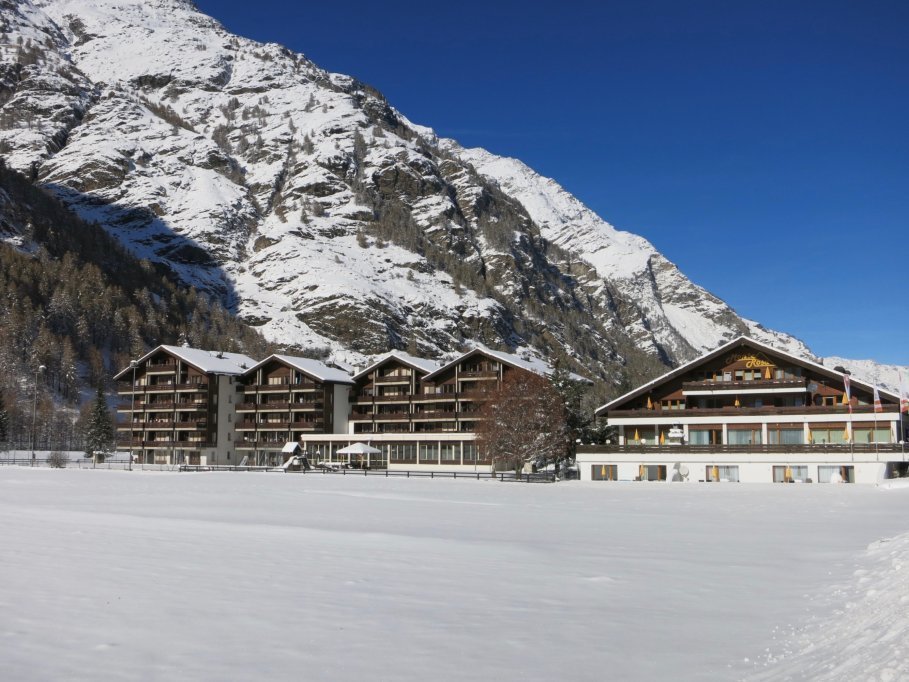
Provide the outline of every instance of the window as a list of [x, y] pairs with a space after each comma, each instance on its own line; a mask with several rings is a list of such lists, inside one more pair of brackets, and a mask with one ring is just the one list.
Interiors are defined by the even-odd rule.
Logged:
[[729, 445], [758, 445], [762, 443], [762, 436], [760, 428], [752, 427], [742, 428], [728, 429], [727, 436]]
[[394, 462], [405, 463], [414, 463], [416, 460], [416, 445], [412, 443], [391, 443], [386, 446], [389, 460]]
[[857, 444], [880, 443], [891, 443], [891, 432], [889, 428], [879, 428], [855, 427], [853, 431], [854, 442]]
[[592, 480], [598, 480], [613, 481], [617, 480], [617, 465], [613, 464], [608, 465], [604, 464], [599, 465], [595, 464], [591, 466], [591, 476]]
[[711, 482], [739, 482], [739, 467], [735, 465], [706, 465], [705, 480]]
[[810, 430], [811, 438], [812, 442], [816, 444], [844, 444], [846, 441], [845, 425], [826, 425], [819, 427], [812, 426]]
[[440, 446], [440, 456], [442, 463], [453, 464], [458, 463], [459, 457], [459, 448], [457, 443], [442, 443]]
[[855, 482], [854, 466], [818, 465], [818, 482], [823, 483], [838, 482], [851, 483]]
[[661, 400], [661, 408], [664, 410], [678, 410], [685, 409], [685, 403], [684, 399], [673, 399], [669, 400]]
[[799, 427], [783, 427], [772, 425], [768, 427], [768, 439], [770, 444], [775, 445], [791, 445], [804, 444], [805, 440], [804, 433], [804, 429]]
[[695, 429], [689, 428], [689, 445], [718, 445], [722, 443], [722, 428], [711, 427], [709, 428], [701, 428]]
[[804, 465], [786, 465], [784, 466], [773, 466], [773, 481], [777, 483], [784, 482], [784, 483], [799, 482], [805, 482], [808, 478], [808, 467]]
[[476, 463], [476, 447], [475, 443], [468, 443], [464, 442], [462, 446], [463, 450], [463, 463], [465, 464]]
[[419, 447], [419, 462], [422, 464], [434, 464], [438, 462], [439, 452], [439, 448], [438, 443], [421, 443]]
[[639, 468], [639, 478], [643, 481], [666, 481], [666, 465], [645, 465], [641, 464]]

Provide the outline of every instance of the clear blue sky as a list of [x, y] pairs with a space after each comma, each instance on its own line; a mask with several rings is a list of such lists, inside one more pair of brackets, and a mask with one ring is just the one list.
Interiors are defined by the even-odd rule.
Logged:
[[693, 280], [727, 301], [741, 314], [804, 339], [816, 353], [909, 364], [909, 305], [907, 297], [907, 223], [909, 212], [909, 2], [869, 0], [719, 2], [662, 0], [545, 3], [462, 0], [455, 2], [292, 2], [288, 0], [197, 0], [198, 6], [236, 33], [289, 46], [329, 70], [349, 74], [377, 87], [410, 119], [469, 145], [517, 158], [560, 183], [616, 227], [644, 235]]

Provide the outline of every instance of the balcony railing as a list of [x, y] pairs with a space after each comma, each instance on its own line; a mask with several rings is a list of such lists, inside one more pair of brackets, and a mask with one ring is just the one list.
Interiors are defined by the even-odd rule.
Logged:
[[169, 441], [157, 440], [152, 441], [146, 440], [135, 440], [124, 439], [116, 441], [119, 447], [139, 447], [153, 449], [186, 448], [193, 448], [214, 447], [213, 443], [202, 441], [174, 440]]
[[374, 378], [374, 383], [379, 384], [392, 384], [411, 383], [411, 376], [389, 375], [391, 376], [378, 376]]
[[295, 411], [312, 410], [320, 410], [324, 409], [324, 403], [318, 402], [308, 402], [296, 402], [290, 403], [290, 409]]
[[290, 422], [286, 421], [273, 421], [269, 422], [260, 422], [256, 425], [259, 430], [285, 430], [289, 428]]
[[[642, 409], [612, 410], [607, 413], [607, 418], [647, 418], [666, 417], [674, 415], [690, 417], [695, 416], [722, 416], [803, 415], [807, 416], [825, 414], [840, 414], [846, 417], [849, 413], [848, 405], [838, 405], [832, 406], [797, 406], [777, 407], [773, 406], [753, 407], [737, 407], [731, 406], [719, 408], [707, 408], [689, 407], [679, 410], [660, 409], [658, 405], [653, 409]], [[853, 414], [873, 414], [874, 410], [872, 405], [853, 406]], [[895, 413], [899, 408], [895, 405], [887, 405], [884, 411], [891, 414]]]
[[727, 454], [813, 454], [834, 453], [848, 457], [850, 453], [901, 453], [903, 446], [899, 444], [887, 443], [834, 444], [830, 443], [731, 445], [726, 444], [708, 445], [684, 445], [668, 444], [660, 445], [632, 443], [624, 445], [583, 445], [578, 447], [578, 453], [661, 454], [670, 458], [675, 454], [701, 454], [706, 455]]
[[275, 401], [273, 402], [265, 402], [259, 403], [256, 407], [258, 411], [287, 411], [291, 403], [282, 401], [281, 402]]
[[164, 363], [147, 363], [145, 369], [146, 373], [164, 373], [176, 371], [177, 366], [177, 362], [168, 362]]
[[695, 381], [683, 382], [683, 391], [694, 390], [721, 390], [725, 391], [754, 389], [802, 388], [807, 390], [807, 380], [804, 378], [780, 379], [766, 379], [742, 381]]
[[175, 421], [174, 424], [177, 429], [198, 429], [205, 428], [209, 425], [206, 420], [187, 420], [183, 421]]
[[202, 382], [200, 383], [185, 383], [175, 384], [174, 386], [176, 390], [185, 391], [207, 391], [209, 384], [206, 382]]
[[294, 430], [323, 430], [326, 424], [322, 421], [307, 421], [305, 422], [290, 422], [290, 428]]

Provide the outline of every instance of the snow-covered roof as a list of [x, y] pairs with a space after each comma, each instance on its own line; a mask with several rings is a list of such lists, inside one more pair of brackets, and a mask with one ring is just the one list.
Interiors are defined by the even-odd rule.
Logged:
[[[819, 373], [834, 379], [843, 380], [844, 373], [806, 359], [778, 349], [747, 336], [740, 336], [709, 352], [670, 371], [615, 399], [597, 408], [596, 414], [601, 415], [618, 405], [628, 400], [644, 394], [656, 386], [676, 377], [703, 363], [713, 359], [738, 346], [750, 346], [757, 350], [784, 357], [803, 367], [810, 368]], [[876, 387], [850, 375], [851, 384], [871, 392]], [[896, 394], [879, 387], [880, 394], [898, 402], [899, 398]]]
[[[202, 372], [207, 373], [229, 375], [240, 375], [256, 364], [255, 360], [243, 354], [165, 345], [160, 345], [138, 360], [140, 364], [155, 354], [162, 351], [176, 357]], [[113, 378], [118, 379], [130, 372], [127, 367]]]
[[419, 358], [404, 352], [395, 350], [388, 353], [382, 356], [366, 368], [354, 375], [353, 380], [357, 380], [376, 369], [378, 367], [390, 360], [396, 360], [422, 372], [431, 373], [435, 372], [441, 365], [437, 362], [423, 358]]
[[246, 374], [250, 374], [269, 361], [276, 360], [286, 364], [321, 382], [330, 382], [348, 384], [354, 384], [349, 374], [339, 369], [330, 367], [319, 361], [313, 359], [279, 354], [274, 354], [246, 370]]
[[[463, 354], [439, 368], [424, 378], [428, 379], [452, 367], [475, 354], [484, 354], [512, 367], [526, 370], [542, 376], [550, 376], [555, 369], [540, 358], [524, 358], [517, 355], [491, 349], [483, 345], [478, 344], [475, 348]], [[573, 373], [569, 373], [572, 380], [581, 382], [590, 383], [589, 379]]]

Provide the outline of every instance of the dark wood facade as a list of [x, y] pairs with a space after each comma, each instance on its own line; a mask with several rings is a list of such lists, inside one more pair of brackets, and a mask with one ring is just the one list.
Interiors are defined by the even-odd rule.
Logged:
[[475, 350], [442, 367], [431, 372], [393, 356], [355, 377], [355, 388], [351, 395], [352, 409], [350, 420], [355, 434], [426, 433], [460, 433], [471, 434], [475, 431], [476, 413], [489, 394], [501, 387], [502, 380], [513, 367], [502, 360], [480, 350]]
[[139, 362], [135, 370], [135, 385], [132, 368], [125, 370], [118, 375], [120, 402], [117, 409], [120, 419], [118, 423], [118, 447], [132, 451], [139, 462], [152, 463], [165, 463], [179, 461], [199, 463], [203, 449], [218, 447], [218, 376], [201, 370], [161, 347]]
[[[238, 394], [236, 413], [237, 449], [251, 458], [255, 464], [281, 464], [280, 451], [286, 443], [299, 441], [309, 435], [335, 433], [336, 381], [329, 381], [295, 365], [291, 360], [273, 356], [260, 363], [243, 376], [237, 388]], [[343, 430], [347, 424], [340, 424]]]

